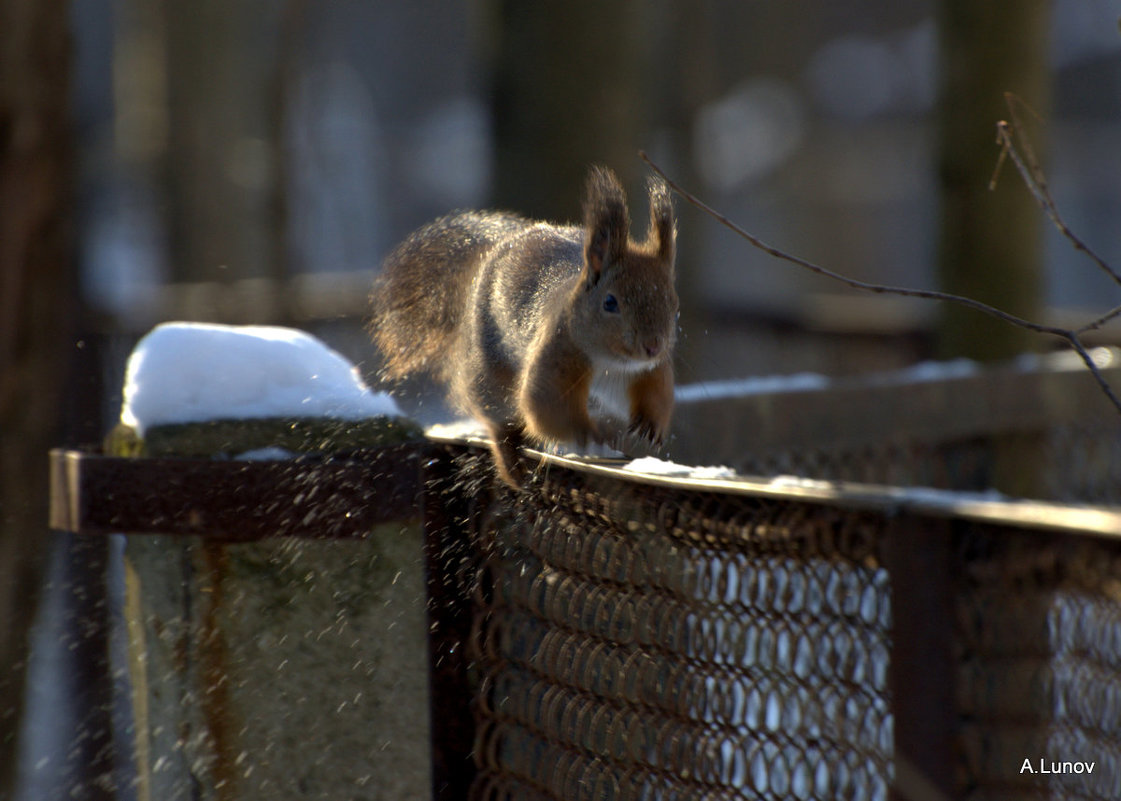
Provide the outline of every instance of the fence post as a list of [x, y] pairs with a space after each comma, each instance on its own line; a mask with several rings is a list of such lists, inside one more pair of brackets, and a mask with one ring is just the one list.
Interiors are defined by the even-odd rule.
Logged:
[[952, 536], [950, 522], [903, 515], [894, 518], [884, 541], [884, 560], [892, 583], [892, 647], [890, 677], [893, 698], [895, 774], [891, 798], [900, 801], [956, 798], [958, 776], [954, 773], [956, 722], [954, 628], [951, 563]]
[[[420, 526], [415, 518], [377, 525], [362, 539], [309, 539], [284, 537], [233, 543], [212, 537], [237, 533], [208, 531], [204, 537], [133, 533], [125, 539], [126, 627], [138, 801], [340, 798], [368, 801], [426, 798], [430, 791], [430, 774], [424, 564]], [[224, 423], [222, 451], [232, 454], [259, 446], [263, 423], [253, 420], [239, 433], [237, 424]], [[189, 426], [160, 436], [180, 449], [213, 433], [213, 428], [192, 432]], [[112, 436], [110, 449], [144, 450], [147, 444]], [[377, 420], [363, 423], [365, 446]], [[276, 504], [290, 504], [293, 498], [277, 496]], [[277, 428], [291, 430], [291, 423], [276, 421]], [[177, 455], [164, 447], [159, 456]], [[196, 499], [204, 511], [206, 497]]]
[[429, 658], [432, 674], [431, 686], [433, 779], [431, 801], [461, 801], [467, 798], [477, 773], [473, 755], [477, 733], [473, 699], [478, 688], [469, 653], [474, 608], [472, 595], [478, 582], [479, 543], [472, 541], [474, 526], [473, 519], [485, 504], [486, 493], [448, 492], [460, 480], [451, 451], [445, 451], [444, 458], [426, 460], [422, 498], [429, 599]]

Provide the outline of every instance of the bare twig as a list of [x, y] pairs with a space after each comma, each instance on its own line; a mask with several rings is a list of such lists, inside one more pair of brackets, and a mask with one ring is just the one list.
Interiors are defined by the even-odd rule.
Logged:
[[1118, 397], [1081, 341], [1074, 332], [1070, 332], [1070, 336], [1065, 338], [1080, 357], [1103, 392], [1116, 408], [1121, 412], [1121, 401]]
[[1011, 122], [1001, 120], [997, 124], [997, 143], [1002, 146], [989, 188], [995, 187], [1001, 167], [1007, 157], [1013, 162], [1026, 186], [1048, 218], [1064, 237], [1071, 243], [1075, 250], [1083, 253], [1117, 283], [1121, 285], [1121, 275], [1076, 235], [1065, 223], [1050, 192], [1047, 181], [1017, 112], [1018, 105], [1035, 114], [1023, 100], [1013, 93], [1005, 93], [1005, 100], [1009, 109]]
[[648, 158], [644, 152], [639, 156], [677, 193], [687, 201], [731, 230], [757, 248], [778, 259], [790, 262], [817, 274], [839, 282], [855, 289], [868, 292], [926, 299], [960, 304], [1015, 325], [1039, 332], [1065, 338], [1069, 332], [1065, 329], [1034, 323], [975, 299], [943, 292], [876, 284], [855, 279], [787, 253], [760, 240], [683, 188], [667, 176], [664, 171]]
[[1092, 321], [1074, 330], [1077, 335], [1081, 335], [1090, 331], [1096, 330], [1121, 315], [1121, 304], [1113, 308]]
[[[774, 257], [858, 290], [874, 293], [919, 298], [962, 305], [1021, 328], [1063, 339], [1079, 355], [1110, 402], [1121, 414], [1121, 402], [1080, 340], [1080, 334], [1092, 330], [1121, 315], [1121, 307], [1116, 308], [1081, 328], [1069, 329], [1032, 322], [975, 299], [950, 293], [878, 284], [855, 279], [785, 252], [762, 241], [679, 185], [644, 153], [640, 151], [639, 156], [675, 192], [688, 202], [732, 231], [755, 247]], [[1028, 184], [1037, 198], [1048, 197], [1044, 185], [1033, 182]], [[1023, 163], [1014, 147], [1003, 150], [1020, 168]], [[1020, 172], [1028, 182], [1030, 173], [1024, 165]], [[1083, 245], [1082, 250], [1091, 253]], [[1060, 230], [1068, 230], [1064, 225]]]

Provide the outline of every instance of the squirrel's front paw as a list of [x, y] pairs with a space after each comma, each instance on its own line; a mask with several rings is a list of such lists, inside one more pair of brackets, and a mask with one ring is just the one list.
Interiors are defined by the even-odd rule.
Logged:
[[629, 436], [642, 440], [655, 447], [659, 447], [664, 444], [668, 431], [668, 426], [645, 417], [637, 417], [632, 420], [627, 432]]

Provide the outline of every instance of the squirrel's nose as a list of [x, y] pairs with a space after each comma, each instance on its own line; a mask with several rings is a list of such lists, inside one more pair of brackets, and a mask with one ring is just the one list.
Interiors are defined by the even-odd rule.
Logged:
[[644, 341], [643, 347], [648, 357], [653, 358], [658, 356], [662, 349], [662, 343], [660, 338], [656, 337]]

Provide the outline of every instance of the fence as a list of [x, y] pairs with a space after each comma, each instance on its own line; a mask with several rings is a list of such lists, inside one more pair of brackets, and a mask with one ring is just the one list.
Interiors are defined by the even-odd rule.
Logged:
[[[453, 499], [440, 517], [468, 521], [465, 528], [430, 527], [429, 537], [445, 538], [434, 552], [452, 555], [441, 586], [455, 588], [448, 610], [474, 609], [457, 627], [469, 646], [461, 682], [449, 695], [474, 698], [475, 798], [594, 799], [887, 798], [893, 786], [899, 798], [1026, 798], [1051, 789], [1054, 798], [1111, 798], [1121, 786], [1121, 601], [1117, 594], [1121, 563], [1121, 512], [1097, 510], [1079, 524], [1072, 510], [1036, 503], [999, 511], [1006, 504], [975, 500], [953, 509], [899, 495], [830, 493], [824, 485], [802, 495], [765, 485], [688, 486], [677, 480], [640, 481], [617, 473], [551, 466], [533, 492], [482, 499], [480, 455], [454, 455], [436, 498]], [[1092, 763], [1093, 774], [1041, 774], [1041, 761]]]
[[[829, 382], [795, 381], [785, 390], [762, 385], [765, 391], [736, 395], [737, 384], [689, 387], [675, 417], [675, 459], [691, 464], [727, 464], [746, 475], [789, 474], [823, 479], [979, 491], [997, 488], [1013, 496], [1084, 502], [1118, 503], [1121, 499], [1121, 421], [1076, 354], [1024, 358], [1021, 364], [983, 370], [968, 362], [926, 366], [872, 377]], [[1103, 375], [1116, 387], [1121, 380], [1121, 350], [1100, 347], [1091, 352]]]
[[[251, 539], [263, 535], [361, 537], [379, 518], [380, 498], [408, 496], [419, 464], [428, 585], [433, 797], [440, 799], [748, 799], [1116, 798], [1121, 784], [1121, 509], [805, 480], [757, 481], [640, 476], [609, 464], [545, 457], [529, 491], [514, 493], [494, 482], [486, 450], [462, 441], [289, 464], [117, 459], [57, 452], [54, 526], [80, 531], [164, 531]], [[159, 484], [162, 469], [193, 476], [158, 495], [112, 491], [140, 474]], [[1083, 470], [1100, 496], [1119, 465], [1097, 454], [1097, 470]], [[1068, 422], [1026, 438], [1054, 453]], [[1097, 440], [1116, 444], [1117, 427], [1105, 419]], [[1028, 426], [995, 438], [1023, 443]], [[930, 383], [925, 390], [956, 398], [953, 388]], [[379, 798], [367, 782], [353, 797]], [[988, 447], [980, 430], [963, 435]]]

